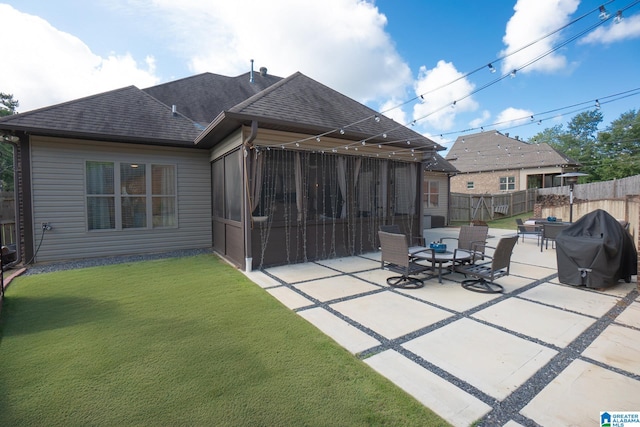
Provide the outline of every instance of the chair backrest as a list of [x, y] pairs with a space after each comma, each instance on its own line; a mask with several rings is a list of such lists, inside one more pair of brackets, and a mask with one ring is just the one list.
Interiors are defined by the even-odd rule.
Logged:
[[504, 237], [500, 239], [493, 254], [493, 257], [491, 266], [493, 271], [504, 269], [508, 272], [510, 267], [510, 260], [514, 247], [518, 239], [518, 235], [513, 235], [515, 236]]
[[542, 234], [543, 239], [555, 239], [559, 235], [561, 231], [569, 226], [566, 224], [557, 224], [545, 223], [543, 227]]
[[379, 225], [379, 231], [383, 231], [385, 232], [398, 234], [402, 234], [402, 233], [398, 224], [387, 224], [383, 225]]
[[472, 243], [482, 242], [486, 242], [488, 234], [488, 226], [481, 226], [476, 225], [472, 226], [461, 226], [458, 239], [458, 248], [465, 250], [476, 250], [484, 253], [484, 246], [482, 245], [478, 246], [474, 248]]
[[386, 231], [379, 231], [378, 233], [381, 247], [381, 260], [383, 264], [386, 262], [407, 267], [409, 266], [409, 251], [406, 238], [403, 234], [384, 232]]

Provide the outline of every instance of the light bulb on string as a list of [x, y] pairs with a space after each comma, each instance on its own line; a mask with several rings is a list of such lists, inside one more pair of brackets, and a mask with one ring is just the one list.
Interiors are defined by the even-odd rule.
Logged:
[[496, 68], [490, 63], [489, 62], [488, 67], [491, 73], [495, 73], [496, 72]]

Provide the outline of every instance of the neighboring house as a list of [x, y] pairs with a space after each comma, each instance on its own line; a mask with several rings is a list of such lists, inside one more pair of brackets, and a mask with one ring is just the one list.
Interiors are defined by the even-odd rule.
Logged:
[[[211, 247], [235, 265], [247, 269], [355, 254], [377, 249], [377, 227], [384, 223], [398, 223], [406, 233], [421, 235], [423, 208], [421, 200], [425, 164], [433, 181], [446, 178], [453, 170], [437, 153], [443, 147], [361, 104], [297, 72], [284, 79], [261, 72], [229, 77], [206, 73], [141, 90], [132, 86], [0, 119], [0, 132], [17, 147], [16, 188], [19, 209], [20, 253], [22, 262], [43, 262]], [[438, 209], [446, 210], [448, 188], [438, 188]], [[435, 200], [435, 190], [429, 190], [430, 200]]]
[[451, 181], [451, 192], [477, 194], [494, 193], [558, 186], [563, 184], [557, 176], [564, 173], [577, 171], [580, 164], [556, 150], [546, 143], [529, 143], [522, 141], [517, 137], [511, 138], [508, 133], [504, 134], [496, 131], [487, 131], [458, 137], [445, 158], [460, 172]]

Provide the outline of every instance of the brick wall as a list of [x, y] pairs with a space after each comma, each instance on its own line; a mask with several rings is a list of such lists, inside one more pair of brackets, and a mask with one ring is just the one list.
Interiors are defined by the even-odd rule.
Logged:
[[[457, 193], [478, 194], [483, 194], [487, 193], [491, 194], [500, 193], [500, 177], [515, 177], [515, 191], [520, 188], [519, 184], [520, 174], [516, 171], [500, 171], [498, 172], [487, 172], [471, 174], [461, 174], [451, 177], [451, 192]], [[467, 187], [467, 182], [474, 182], [474, 189], [468, 189]]]

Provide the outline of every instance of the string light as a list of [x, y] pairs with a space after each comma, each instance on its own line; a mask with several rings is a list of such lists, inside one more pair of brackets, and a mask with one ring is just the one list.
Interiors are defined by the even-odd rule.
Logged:
[[[535, 62], [581, 36], [587, 32], [592, 30], [597, 26], [601, 25], [601, 22], [596, 25], [591, 27], [587, 30], [572, 38], [568, 41], [552, 49], [546, 53], [533, 60], [521, 67], [513, 70], [508, 74], [489, 84], [485, 85], [470, 93], [461, 99], [463, 99], [470, 96], [498, 82], [508, 75], [513, 78], [518, 71]], [[556, 33], [579, 21], [592, 13], [596, 10], [600, 10], [605, 6], [601, 6], [586, 13], [563, 26], [524, 46], [517, 50], [511, 52], [507, 55], [500, 57], [495, 61], [500, 61]], [[328, 132], [321, 134], [321, 136], [329, 134], [334, 132], [338, 132], [342, 135], [344, 135], [344, 129], [358, 123], [360, 123], [372, 117], [370, 116], [356, 122]], [[462, 78], [465, 78], [471, 74], [485, 68], [483, 66], [445, 85], [444, 87], [454, 83]], [[420, 118], [412, 120], [409, 124], [414, 127], [417, 121], [437, 112], [438, 110]], [[637, 1], [619, 11], [616, 16], [622, 17], [622, 11], [627, 9], [640, 1]], [[492, 62], [486, 65], [492, 73], [496, 70]], [[376, 123], [380, 123], [381, 119], [379, 115], [375, 114], [373, 117]], [[404, 105], [411, 100], [384, 111], [385, 112]], [[418, 98], [423, 99], [426, 93], [423, 93], [412, 99], [414, 100]], [[381, 135], [375, 135], [366, 139], [368, 140]], [[453, 102], [452, 107], [457, 104], [457, 100]], [[537, 123], [541, 125], [541, 120]], [[398, 128], [405, 127], [403, 126], [398, 126]], [[282, 147], [284, 150], [284, 145]]]
[[609, 17], [610, 16], [606, 9], [604, 5], [600, 5], [602, 6], [599, 6], [599, 19], [603, 21], [607, 20]]
[[618, 10], [614, 19], [614, 23], [617, 24], [618, 24], [623, 20], [622, 15], [622, 11], [620, 10]]

